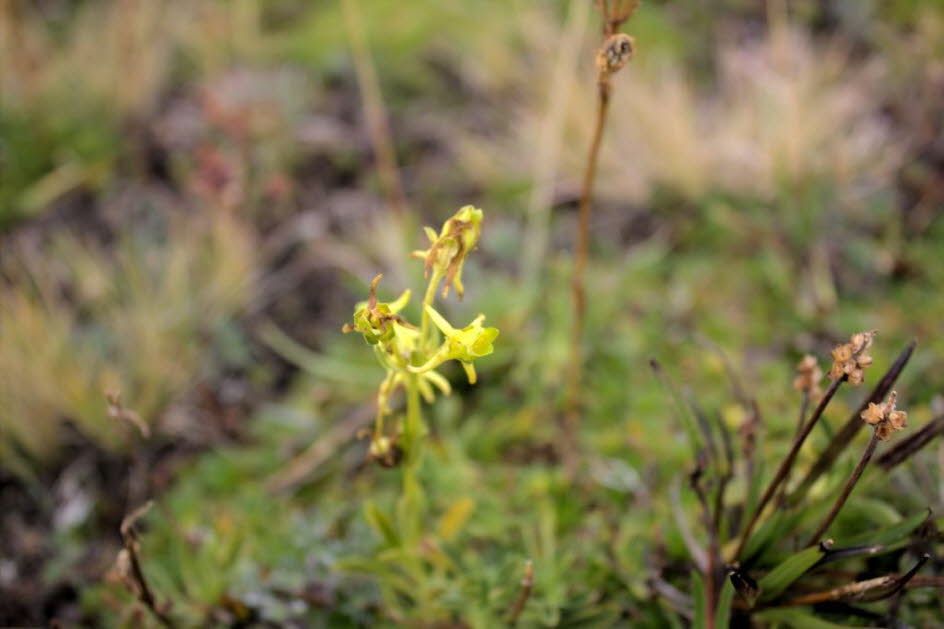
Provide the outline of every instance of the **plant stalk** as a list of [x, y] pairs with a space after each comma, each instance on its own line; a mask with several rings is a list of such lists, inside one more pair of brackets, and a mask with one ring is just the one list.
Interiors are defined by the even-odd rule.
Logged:
[[861, 477], [867, 465], [871, 459], [875, 451], [878, 441], [877, 431], [873, 430], [871, 437], [863, 454], [846, 483], [841, 493], [837, 499], [829, 513], [813, 535], [810, 538], [805, 546], [810, 546], [818, 542], [828, 529], [832, 523], [851, 493], [854, 487]]
[[572, 291], [573, 313], [566, 407], [566, 426], [572, 441], [576, 442], [576, 433], [580, 415], [579, 395], [582, 378], [582, 346], [586, 308], [585, 275], [589, 246], [589, 231], [593, 184], [595, 179], [603, 132], [609, 107], [610, 95], [610, 86], [608, 78], [601, 76], [598, 82], [598, 104], [595, 123], [580, 193], [577, 237], [574, 255], [574, 269], [571, 287]]
[[532, 591], [534, 579], [533, 570], [533, 562], [529, 559], [525, 565], [525, 574], [521, 582], [521, 588], [518, 595], [508, 615], [508, 625], [512, 627], [516, 625], [528, 599]]
[[732, 557], [736, 560], [743, 550], [753, 529], [765, 508], [781, 484], [788, 475], [803, 444], [822, 415], [825, 409], [838, 389], [847, 377], [841, 378], [833, 381], [818, 404], [809, 420], [794, 441], [790, 451], [781, 463], [769, 485], [766, 489], [754, 511], [752, 516], [742, 533], [737, 547]]
[[428, 283], [422, 304], [421, 309], [420, 349], [424, 352], [428, 349], [428, 338], [430, 334], [430, 318], [425, 307], [432, 305], [435, 297], [435, 292], [442, 278], [442, 273], [438, 270], [434, 269]]

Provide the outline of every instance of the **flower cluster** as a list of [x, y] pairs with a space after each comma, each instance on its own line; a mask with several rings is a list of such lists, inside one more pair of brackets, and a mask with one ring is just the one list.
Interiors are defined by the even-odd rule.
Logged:
[[828, 376], [834, 381], [846, 377], [849, 384], [855, 387], [863, 382], [863, 372], [865, 368], [871, 365], [873, 361], [869, 351], [876, 333], [875, 331], [855, 333], [850, 338], [850, 342], [836, 346], [832, 351], [833, 363]]
[[861, 413], [861, 417], [866, 423], [875, 427], [875, 434], [881, 441], [887, 441], [893, 433], [903, 429], [906, 425], [907, 413], [896, 409], [897, 392], [893, 390], [882, 404], [870, 403], [867, 409]]
[[[409, 302], [411, 294], [407, 289], [393, 302], [379, 302], [377, 295], [381, 274], [371, 282], [368, 299], [356, 305], [352, 323], [343, 325], [342, 332], [358, 332], [373, 347], [378, 360], [387, 373], [377, 392], [377, 413], [367, 457], [386, 467], [396, 466], [403, 458], [418, 433], [422, 432], [421, 419], [416, 419], [408, 429], [409, 416], [419, 418], [418, 400], [420, 396], [428, 403], [434, 402], [436, 389], [446, 395], [451, 393], [450, 382], [435, 369], [448, 360], [457, 360], [463, 367], [471, 384], [477, 381], [473, 361], [493, 353], [493, 343], [499, 332], [495, 327], [483, 327], [484, 315], [480, 315], [464, 328], [456, 329], [431, 305], [438, 285], [444, 278], [443, 297], [447, 295], [449, 286], [454, 285], [459, 296], [463, 295], [462, 270], [467, 254], [475, 248], [481, 232], [482, 210], [467, 205], [446, 221], [439, 233], [427, 227], [426, 232], [431, 242], [429, 250], [412, 254], [425, 260], [426, 277], [430, 280], [422, 306], [422, 324], [418, 328], [399, 315]], [[393, 412], [390, 406], [391, 397], [401, 388], [407, 391], [407, 421], [399, 425], [399, 432], [388, 435], [384, 427], [384, 419]], [[444, 337], [440, 342], [438, 329]]]
[[808, 394], [810, 400], [818, 400], [822, 393], [819, 383], [824, 375], [819, 367], [816, 359], [813, 355], [806, 354], [796, 366], [797, 375], [793, 382], [793, 387], [797, 390]]

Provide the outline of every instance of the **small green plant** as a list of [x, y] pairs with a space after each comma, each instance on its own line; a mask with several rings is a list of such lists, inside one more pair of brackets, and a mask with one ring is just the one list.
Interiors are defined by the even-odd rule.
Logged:
[[[380, 302], [377, 296], [380, 274], [371, 282], [368, 300], [357, 305], [352, 322], [343, 327], [344, 333], [359, 332], [373, 349], [386, 374], [377, 391], [375, 419], [367, 457], [385, 467], [402, 467], [402, 491], [397, 503], [396, 518], [391, 518], [370, 501], [365, 506], [367, 519], [383, 540], [383, 549], [365, 565], [353, 559], [349, 568], [379, 575], [403, 571], [402, 579], [386, 579], [391, 584], [384, 593], [385, 612], [396, 620], [403, 613], [413, 612], [426, 619], [440, 615], [435, 588], [425, 587], [430, 571], [440, 574], [449, 560], [425, 533], [426, 497], [418, 478], [426, 429], [422, 416], [421, 401], [434, 402], [436, 389], [446, 396], [452, 392], [449, 381], [436, 369], [453, 359], [462, 365], [470, 384], [476, 383], [475, 361], [492, 353], [498, 329], [484, 326], [485, 315], [480, 314], [464, 327], [456, 328], [432, 305], [439, 287], [444, 299], [452, 287], [461, 298], [463, 294], [462, 271], [467, 256], [476, 247], [481, 232], [482, 210], [466, 205], [445, 222], [439, 233], [426, 227], [429, 247], [411, 255], [423, 260], [427, 287], [424, 294], [419, 327], [400, 316], [412, 295], [407, 289], [393, 302]], [[394, 415], [392, 398], [401, 388], [405, 393], [405, 414], [392, 427], [389, 418]], [[396, 602], [409, 600], [408, 611]], [[469, 508], [464, 508], [461, 520], [468, 518]]]

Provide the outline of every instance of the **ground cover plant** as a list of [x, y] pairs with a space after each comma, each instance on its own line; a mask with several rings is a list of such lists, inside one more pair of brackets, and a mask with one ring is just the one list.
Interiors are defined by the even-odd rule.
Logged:
[[571, 0], [186, 2], [15, 0], [0, 4], [0, 625], [231, 627], [921, 627], [941, 625], [944, 423], [942, 120], [944, 16], [938, 3]]

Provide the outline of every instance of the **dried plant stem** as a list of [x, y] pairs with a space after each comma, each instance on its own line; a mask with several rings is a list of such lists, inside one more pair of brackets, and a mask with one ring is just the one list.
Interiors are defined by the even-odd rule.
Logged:
[[130, 513], [124, 518], [120, 528], [125, 550], [127, 552], [131, 569], [131, 575], [137, 587], [137, 594], [140, 601], [150, 612], [161, 625], [170, 628], [176, 627], [174, 623], [169, 616], [159, 609], [151, 589], [142, 569], [138, 553], [138, 543], [133, 529], [135, 522], [145, 514], [151, 507], [153, 503], [149, 502]]
[[580, 390], [582, 378], [583, 357], [582, 353], [586, 300], [584, 280], [589, 247], [589, 231], [592, 191], [595, 178], [605, 122], [609, 107], [610, 86], [608, 78], [601, 76], [598, 82], [598, 104], [595, 122], [580, 194], [577, 236], [574, 258], [574, 268], [572, 282], [573, 315], [568, 380], [566, 402], [566, 425], [572, 444], [576, 444], [576, 434], [580, 416]]
[[377, 163], [379, 179], [390, 209], [399, 220], [406, 215], [408, 205], [399, 175], [395, 152], [386, 109], [375, 67], [373, 63], [358, 6], [358, 0], [342, 0], [342, 5], [348, 37], [350, 41], [357, 82], [364, 102], [364, 110], [371, 142]]
[[851, 493], [854, 487], [860, 479], [876, 448], [878, 441], [877, 431], [873, 431], [871, 437], [863, 454], [846, 483], [841, 493], [835, 502], [829, 513], [808, 541], [806, 546], [810, 546], [817, 543], [832, 523]]
[[508, 614], [508, 625], [512, 626], [516, 625], [528, 599], [532, 590], [534, 581], [533, 570], [533, 562], [529, 559], [525, 565], [525, 573], [521, 583], [521, 589]]
[[745, 546], [753, 529], [767, 505], [781, 484], [787, 477], [803, 444], [822, 415], [825, 409], [838, 389], [844, 381], [845, 377], [832, 382], [815, 409], [812, 415], [794, 441], [788, 454], [782, 461], [769, 485], [765, 490], [749, 521], [742, 532], [738, 545], [733, 555], [734, 560], [738, 558]]
[[890, 597], [904, 589], [910, 584], [914, 587], [944, 587], [937, 577], [924, 578], [916, 576], [917, 571], [929, 560], [930, 556], [925, 554], [919, 560], [913, 568], [906, 573], [899, 575], [889, 575], [852, 583], [825, 591], [806, 594], [780, 604], [784, 606], [801, 606], [836, 601], [872, 601]]
[[[804, 421], [809, 409], [809, 404], [811, 399], [809, 390], [803, 390], [802, 399], [800, 411], [796, 428], [793, 439], [797, 438], [803, 429]], [[790, 475], [788, 474], [781, 485], [775, 504], [779, 506], [785, 503], [787, 499], [787, 489]]]
[[808, 389], [803, 391], [800, 411], [794, 437], [795, 438], [799, 435], [803, 427], [803, 423], [809, 408], [810, 398], [810, 393]]

